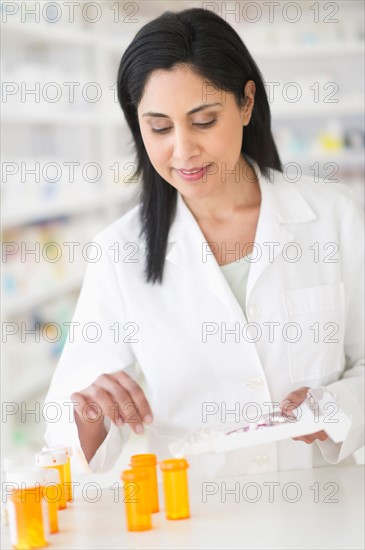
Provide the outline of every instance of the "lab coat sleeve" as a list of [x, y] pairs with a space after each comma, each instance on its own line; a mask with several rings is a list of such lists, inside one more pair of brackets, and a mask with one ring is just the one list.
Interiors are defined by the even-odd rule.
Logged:
[[49, 413], [45, 415], [46, 425], [45, 438], [47, 445], [58, 444], [72, 445], [74, 453], [73, 464], [78, 473], [89, 473], [109, 470], [115, 463], [120, 454], [123, 443], [130, 433], [130, 427], [126, 425], [119, 428], [106, 417], [103, 423], [109, 433], [88, 464], [81, 448], [71, 400], [72, 393], [82, 390], [95, 381], [101, 373], [113, 373], [123, 369], [134, 378], [136, 362], [130, 343], [126, 342], [124, 326], [128, 320], [123, 301], [119, 271], [124, 266], [116, 261], [107, 243], [102, 240], [100, 232], [93, 240], [98, 253], [95, 261], [87, 263], [84, 279], [65, 343], [45, 400], [43, 411], [58, 410], [57, 418]]
[[328, 385], [324, 388], [334, 394], [343, 410], [352, 417], [352, 423], [347, 438], [341, 443], [336, 444], [329, 438], [324, 441], [316, 440], [323, 456], [330, 463], [337, 464], [364, 445], [364, 291], [364, 218], [362, 208], [351, 198], [350, 203], [344, 216], [341, 235], [340, 252], [346, 301], [345, 338], [345, 347], [346, 367], [341, 379]]

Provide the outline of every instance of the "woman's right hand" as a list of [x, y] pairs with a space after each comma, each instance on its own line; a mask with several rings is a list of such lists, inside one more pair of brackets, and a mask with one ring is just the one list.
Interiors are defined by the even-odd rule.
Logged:
[[144, 393], [140, 386], [124, 371], [120, 371], [112, 374], [102, 374], [90, 385], [86, 388], [78, 392], [72, 394], [71, 399], [74, 403], [74, 410], [77, 416], [77, 424], [86, 427], [87, 423], [92, 430], [91, 424], [95, 427], [103, 425], [104, 417], [107, 417], [118, 426], [128, 423], [135, 433], [139, 434], [143, 433], [143, 421], [147, 424], [151, 423], [153, 419], [151, 409]]

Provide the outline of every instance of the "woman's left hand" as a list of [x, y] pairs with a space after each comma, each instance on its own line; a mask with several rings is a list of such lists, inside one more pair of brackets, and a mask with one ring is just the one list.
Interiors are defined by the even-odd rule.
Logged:
[[[285, 415], [290, 416], [290, 412], [298, 407], [305, 400], [307, 396], [307, 391], [311, 388], [307, 387], [302, 387], [288, 394], [282, 401], [279, 406]], [[324, 442], [328, 437], [325, 431], [321, 430], [312, 434], [292, 438], [293, 440], [302, 441], [308, 444], [313, 443], [317, 439]]]

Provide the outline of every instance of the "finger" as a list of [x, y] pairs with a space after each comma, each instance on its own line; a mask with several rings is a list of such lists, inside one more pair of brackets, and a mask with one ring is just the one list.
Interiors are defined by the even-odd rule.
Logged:
[[282, 400], [279, 406], [282, 411], [284, 415], [293, 416], [295, 415], [291, 411], [297, 408], [306, 398], [307, 392], [310, 387], [302, 387], [290, 393]]
[[280, 404], [279, 407], [283, 403], [288, 402], [292, 403], [298, 406], [299, 405], [305, 400], [309, 387], [303, 386], [305, 387], [301, 387], [296, 390], [289, 393], [283, 400]]
[[95, 423], [103, 419], [103, 415], [100, 407], [97, 402], [92, 402], [81, 392], [76, 392], [71, 395], [71, 399], [74, 403], [74, 410], [82, 422], [90, 422]]
[[317, 439], [321, 440], [322, 441], [326, 440], [329, 436], [323, 430], [318, 432], [317, 432], [303, 436], [292, 438], [294, 440], [298, 440], [303, 441], [307, 443], [312, 443]]
[[103, 374], [98, 377], [95, 383], [95, 385], [107, 391], [111, 398], [111, 401], [109, 405], [109, 414], [117, 425], [125, 423], [129, 423], [130, 427], [137, 433], [142, 433], [143, 429], [142, 420], [136, 407], [132, 402], [132, 398], [127, 390], [116, 381], [113, 375]]
[[110, 406], [110, 414], [116, 424], [128, 423], [133, 430], [137, 433], [143, 433], [143, 421], [138, 408], [138, 404], [134, 403], [133, 398], [127, 390], [127, 389], [118, 383], [116, 376], [105, 373], [99, 376], [95, 383], [97, 386], [101, 387], [107, 391], [111, 397], [112, 403]]
[[323, 431], [316, 432], [316, 433], [312, 435], [315, 436], [315, 439], [319, 439], [320, 441], [324, 441], [329, 438], [326, 432], [322, 430]]
[[96, 403], [98, 407], [100, 407], [102, 415], [109, 418], [114, 424], [119, 425], [123, 422], [115, 412], [116, 408], [115, 399], [105, 388], [98, 384], [94, 383], [87, 388], [84, 392], [86, 395], [88, 403]]
[[302, 436], [293, 438], [292, 439], [296, 441], [301, 441], [308, 444], [312, 443], [314, 441], [309, 437], [311, 436]]
[[151, 408], [145, 395], [141, 387], [126, 372], [120, 372], [115, 375], [118, 382], [120, 384], [128, 391], [131, 396], [133, 401], [136, 405], [138, 409], [140, 417], [147, 423], [152, 422], [153, 417]]

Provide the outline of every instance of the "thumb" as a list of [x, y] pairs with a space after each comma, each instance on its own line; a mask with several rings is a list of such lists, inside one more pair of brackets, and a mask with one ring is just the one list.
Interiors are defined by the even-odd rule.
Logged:
[[279, 406], [284, 416], [288, 416], [295, 417], [294, 410], [298, 407], [305, 401], [309, 387], [302, 387], [290, 393], [280, 402]]

